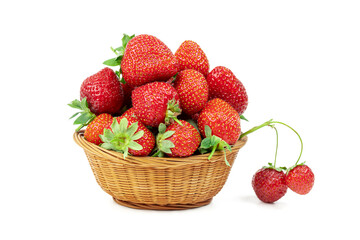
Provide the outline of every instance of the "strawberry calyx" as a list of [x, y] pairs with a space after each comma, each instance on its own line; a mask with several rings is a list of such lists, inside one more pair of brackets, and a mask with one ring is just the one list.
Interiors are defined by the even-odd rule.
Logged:
[[165, 118], [165, 124], [168, 125], [172, 123], [174, 121], [183, 126], [183, 125], [177, 118], [177, 116], [181, 114], [181, 110], [179, 106], [179, 101], [176, 101], [175, 99], [171, 99], [173, 100], [168, 101], [166, 113]]
[[168, 138], [172, 136], [175, 132], [176, 131], [167, 131], [166, 133], [166, 126], [164, 123], [160, 123], [159, 127], [158, 128], [158, 132], [159, 132], [156, 138], [156, 147], [155, 151], [157, 151], [151, 156], [156, 157], [164, 157], [164, 153], [172, 154], [171, 153], [171, 148], [175, 147], [174, 143], [169, 140], [165, 140]]
[[74, 100], [70, 103], [67, 105], [73, 108], [81, 110], [70, 117], [69, 119], [71, 119], [79, 115], [75, 120], [74, 123], [74, 125], [80, 125], [76, 128], [76, 132], [77, 132], [84, 127], [90, 124], [91, 121], [95, 119], [96, 115], [90, 111], [86, 97], [84, 97], [81, 101], [77, 99]]
[[138, 122], [133, 123], [128, 128], [128, 121], [125, 117], [121, 119], [120, 124], [115, 117], [113, 121], [111, 129], [105, 128], [102, 135], [98, 135], [103, 142], [100, 146], [106, 149], [115, 151], [120, 152], [124, 154], [124, 160], [128, 156], [129, 152], [127, 151], [130, 149], [137, 151], [143, 149], [143, 147], [135, 141], [143, 137], [144, 131], [142, 130], [137, 132], [138, 128]]
[[269, 162], [267, 166], [263, 166], [263, 169], [271, 169], [275, 170], [279, 172], [287, 171], [287, 168], [285, 167], [277, 167], [271, 163]]
[[121, 62], [125, 52], [126, 46], [131, 39], [135, 37], [135, 35], [132, 35], [130, 36], [126, 34], [123, 34], [122, 43], [123, 44], [119, 47], [115, 48], [111, 47], [111, 50], [115, 53], [117, 57], [109, 59], [103, 62], [104, 65], [111, 66], [120, 66], [120, 69], [117, 71], [115, 71], [116, 74], [121, 80], [122, 83], [125, 83], [125, 81], [122, 77], [121, 79], [120, 76], [122, 74], [121, 67]]
[[219, 137], [214, 135], [212, 135], [212, 131], [210, 127], [207, 124], [205, 127], [205, 136], [207, 137], [202, 140], [199, 150], [201, 154], [210, 152], [208, 159], [209, 160], [211, 159], [215, 151], [220, 150], [220, 151], [224, 151], [224, 158], [226, 165], [230, 167], [231, 166], [227, 160], [226, 155], [226, 149], [230, 151], [231, 153], [231, 148], [229, 144]]
[[305, 165], [306, 162], [303, 162], [299, 164], [296, 164], [287, 169], [286, 173], [290, 172], [290, 171], [298, 166], [302, 166]]

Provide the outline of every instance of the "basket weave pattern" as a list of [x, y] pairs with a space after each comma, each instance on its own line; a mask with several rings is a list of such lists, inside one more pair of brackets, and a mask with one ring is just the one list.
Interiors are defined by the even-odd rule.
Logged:
[[[83, 130], [78, 133], [74, 133], [74, 139], [77, 144], [83, 148], [95, 177], [97, 182], [103, 190], [112, 196], [117, 203], [130, 207], [145, 209], [184, 209], [198, 207], [208, 204], [215, 195], [221, 190], [227, 179], [231, 168], [225, 165], [223, 152], [215, 152], [211, 160], [207, 159], [210, 154], [196, 155], [185, 158], [172, 158], [140, 157], [128, 156], [125, 160], [121, 153], [116, 152], [104, 149], [85, 140], [83, 136]], [[227, 159], [232, 166], [239, 150], [247, 142], [247, 137], [244, 137], [235, 144], [232, 148], [232, 152], [227, 152]]]

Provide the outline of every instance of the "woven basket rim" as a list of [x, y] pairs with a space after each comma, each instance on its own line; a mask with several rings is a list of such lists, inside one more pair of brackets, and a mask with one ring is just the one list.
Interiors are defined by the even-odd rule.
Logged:
[[[74, 132], [73, 137], [75, 142], [86, 151], [88, 151], [102, 158], [106, 158], [107, 160], [111, 161], [116, 164], [139, 165], [137, 166], [146, 167], [163, 168], [184, 166], [185, 165], [197, 164], [207, 162], [224, 161], [224, 155], [223, 151], [216, 151], [210, 160], [207, 159], [210, 153], [194, 155], [188, 157], [180, 158], [175, 158], [165, 157], [167, 158], [144, 156], [134, 156], [128, 155], [125, 160], [122, 153], [110, 150], [105, 149], [84, 139], [84, 129], [78, 132]], [[234, 154], [242, 148], [248, 140], [247, 135], [239, 140], [231, 147], [232, 151], [230, 152], [227, 151], [227, 154]]]

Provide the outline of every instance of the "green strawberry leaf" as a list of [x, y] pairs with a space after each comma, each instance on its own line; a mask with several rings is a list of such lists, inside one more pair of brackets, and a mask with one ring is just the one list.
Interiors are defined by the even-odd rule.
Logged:
[[69, 119], [76, 118], [74, 117], [79, 116], [75, 119], [74, 124], [75, 125], [79, 125], [76, 131], [78, 131], [85, 126], [87, 126], [91, 121], [95, 119], [96, 115], [89, 110], [88, 105], [86, 98], [83, 98], [82, 101], [77, 100], [77, 98], [67, 105], [71, 107], [79, 110], [81, 111], [77, 112], [70, 117]]
[[135, 141], [143, 137], [144, 133], [142, 130], [137, 132], [138, 128], [138, 122], [133, 123], [128, 128], [128, 121], [126, 118], [122, 118], [119, 124], [117, 119], [118, 118], [114, 118], [113, 122], [110, 128], [112, 129], [104, 129], [103, 134], [99, 136], [103, 142], [100, 146], [107, 149], [117, 151], [123, 153], [125, 159], [129, 153], [128, 154], [129, 148], [136, 151], [144, 149], [140, 144]]
[[211, 152], [208, 158], [209, 161], [211, 159], [213, 155], [216, 150], [220, 150], [224, 151], [224, 160], [227, 166], [231, 166], [227, 160], [226, 155], [226, 150], [229, 150], [231, 153], [231, 146], [219, 137], [214, 135], [212, 135], [212, 131], [210, 127], [207, 125], [205, 125], [205, 132], [206, 138], [203, 139], [200, 145], [199, 152], [202, 154]]
[[240, 115], [240, 119], [244, 120], [249, 122], [249, 120], [245, 118], [245, 116], [244, 115]]
[[104, 65], [111, 66], [119, 66], [121, 65], [121, 61], [120, 61], [116, 58], [111, 58], [113, 59], [109, 59], [103, 62]]
[[164, 123], [160, 123], [159, 127], [158, 128], [159, 133], [164, 134], [166, 130], [166, 125]]

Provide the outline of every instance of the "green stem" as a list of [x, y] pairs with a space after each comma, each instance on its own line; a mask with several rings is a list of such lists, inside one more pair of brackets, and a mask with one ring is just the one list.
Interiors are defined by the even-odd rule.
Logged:
[[274, 167], [275, 169], [276, 165], [277, 154], [278, 148], [278, 132], [275, 126], [273, 127], [276, 133], [276, 149], [275, 154]]
[[239, 139], [240, 139], [245, 136], [265, 126], [269, 126], [272, 122], [273, 124], [272, 119], [270, 119], [270, 120], [258, 126], [252, 128], [246, 132], [241, 134]]
[[284, 123], [276, 121], [271, 122], [274, 123], [278, 123], [283, 125], [289, 128], [296, 133], [299, 138], [299, 139], [301, 143], [301, 149], [300, 154], [295, 164], [296, 165], [297, 165], [301, 157], [303, 150], [303, 142], [299, 134], [298, 133], [298, 132], [288, 125]]
[[208, 160], [210, 160], [214, 153], [217, 148], [218, 144], [214, 146], [213, 146], [212, 150], [208, 158]]
[[152, 157], [157, 157], [160, 153], [162, 151], [158, 150], [155, 154], [152, 155]]

